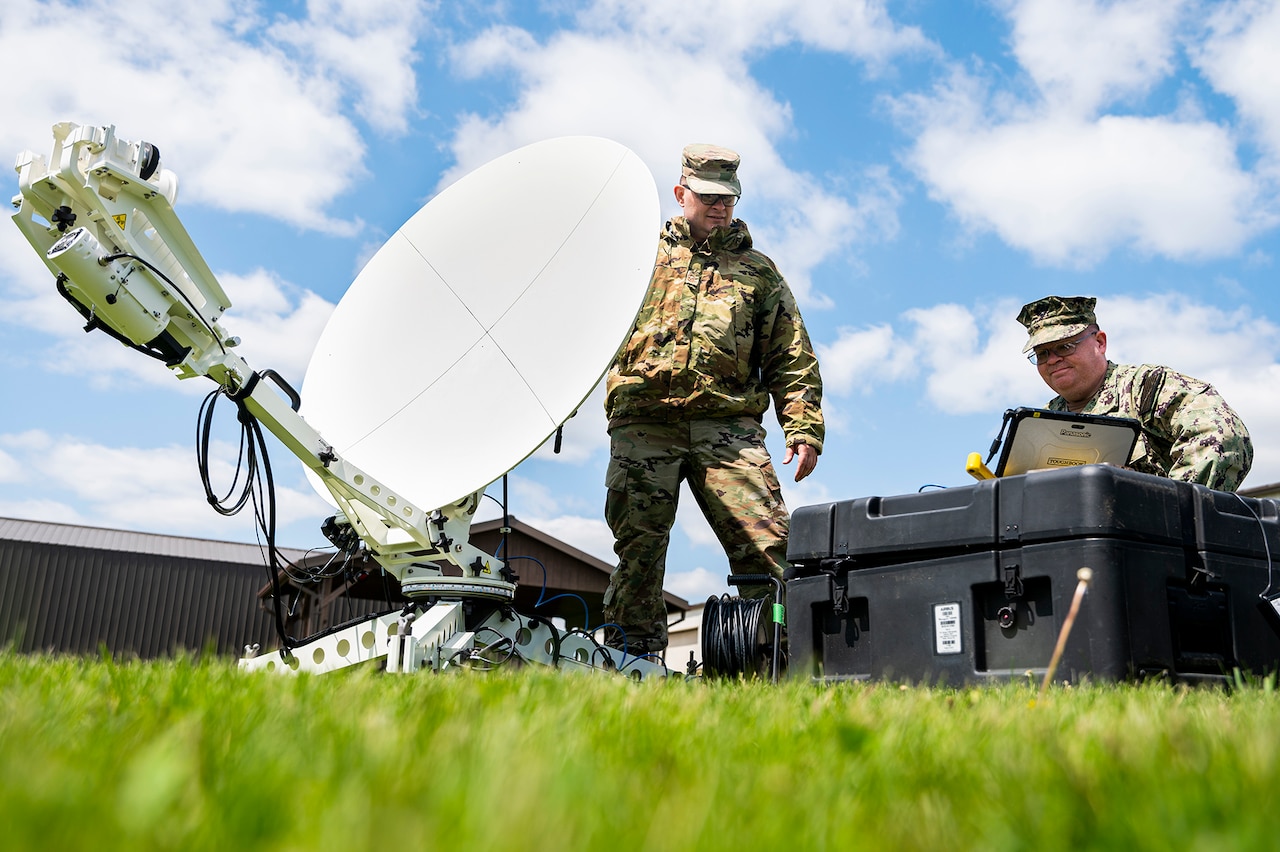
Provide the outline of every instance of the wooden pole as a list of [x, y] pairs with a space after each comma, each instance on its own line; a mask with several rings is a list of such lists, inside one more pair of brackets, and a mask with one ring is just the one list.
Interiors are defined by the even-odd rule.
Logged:
[[1078, 583], [1067, 616], [1062, 626], [1050, 663], [1043, 680], [1036, 700], [1032, 702], [1033, 706], [1044, 697], [1047, 688], [1055, 673], [1065, 647], [1066, 642], [1078, 613], [1083, 598], [1093, 575], [1092, 569], [1083, 566], [1077, 571]]

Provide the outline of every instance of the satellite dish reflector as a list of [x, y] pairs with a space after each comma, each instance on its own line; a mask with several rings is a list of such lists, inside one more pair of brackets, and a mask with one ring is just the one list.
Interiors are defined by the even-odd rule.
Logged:
[[[302, 413], [338, 453], [427, 511], [448, 506], [489, 485], [530, 455], [572, 415], [598, 382], [628, 335], [645, 294], [653, 266], [660, 213], [655, 181], [639, 157], [619, 143], [596, 137], [565, 137], [537, 143], [500, 157], [452, 184], [417, 212], [368, 262], [337, 306], [320, 337], [305, 375]], [[329, 492], [313, 477], [313, 485], [327, 498]]]

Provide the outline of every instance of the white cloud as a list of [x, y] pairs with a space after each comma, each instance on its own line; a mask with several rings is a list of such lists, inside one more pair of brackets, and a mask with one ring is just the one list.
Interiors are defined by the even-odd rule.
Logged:
[[703, 50], [715, 55], [742, 54], [794, 44], [842, 54], [865, 63], [873, 72], [901, 54], [931, 54], [936, 48], [916, 27], [901, 27], [890, 18], [881, 0], [846, 0], [837, 4], [818, 0], [726, 0], [717, 5], [714, 24], [715, 40], [708, 42], [705, 27], [691, 26], [687, 6], [682, 0], [652, 0], [642, 5], [620, 0], [597, 0], [578, 16], [585, 27], [602, 31], [621, 29], [636, 32], [655, 44], [693, 53]]
[[[1260, 385], [1280, 356], [1280, 330], [1272, 322], [1243, 308], [1228, 312], [1173, 292], [1140, 296], [1103, 296], [1097, 307], [1099, 323], [1108, 334], [1108, 357], [1119, 363], [1160, 363], [1223, 388]], [[1020, 308], [1015, 301], [1001, 300], [979, 313], [960, 305], [946, 304], [907, 311], [902, 319], [914, 328], [900, 337], [911, 341], [926, 369], [926, 397], [940, 408], [957, 413], [992, 411], [1014, 405], [1041, 405], [1053, 395], [1020, 353], [1027, 337], [1024, 329], [1013, 320]], [[1269, 418], [1270, 403], [1259, 399], [1266, 406], [1257, 408], [1263, 419]]]
[[509, 25], [496, 25], [486, 29], [470, 40], [454, 47], [450, 55], [455, 72], [466, 78], [471, 79], [506, 70], [522, 67], [534, 59], [541, 48], [532, 34], [521, 28]]
[[93, 525], [84, 518], [76, 508], [64, 502], [55, 500], [35, 498], [8, 497], [0, 499], [0, 517], [68, 524]]
[[[718, 555], [722, 564], [727, 565], [727, 560], [724, 556], [717, 537], [693, 497], [686, 483], [682, 484], [676, 519], [673, 529], [673, 534], [678, 533], [685, 536], [687, 545], [698, 550], [705, 548]], [[684, 570], [685, 566], [669, 564], [667, 570]]]
[[[1272, 30], [1280, 32], [1280, 16], [1248, 3], [1219, 8], [1210, 37], [1189, 28], [1188, 1], [1134, 0], [1127, 2], [1026, 0], [1002, 4], [1012, 26], [1012, 51], [1033, 84], [1029, 92], [1000, 83], [991, 68], [957, 69], [931, 93], [903, 96], [890, 104], [914, 140], [904, 158], [935, 200], [947, 206], [967, 233], [990, 233], [1048, 265], [1090, 267], [1117, 249], [1190, 261], [1237, 253], [1250, 238], [1280, 222], [1273, 189], [1242, 152], [1239, 127], [1203, 118], [1198, 77], [1182, 75], [1177, 106], [1153, 111], [1148, 96], [1186, 70], [1183, 43], [1218, 89], [1236, 99], [1241, 112], [1267, 135], [1280, 124], [1270, 82], [1280, 78], [1280, 56], [1270, 49]], [[1280, 142], [1280, 129], [1269, 137]]]
[[1056, 108], [1081, 116], [1091, 115], [1100, 105], [1147, 92], [1173, 69], [1176, 29], [1188, 4], [1186, 0], [1122, 0], [1102, 3], [1098, 0], [1014, 0], [1005, 4], [1012, 26], [1012, 52], [1033, 79], [1045, 99]]
[[57, 121], [116, 125], [121, 138], [150, 141], [160, 149], [164, 164], [181, 177], [180, 199], [232, 211], [257, 213], [307, 228], [350, 234], [359, 224], [331, 218], [324, 209], [363, 173], [364, 143], [343, 110], [354, 107], [379, 129], [400, 130], [417, 94], [410, 64], [413, 44], [424, 22], [420, 5], [382, 4], [373, 13], [362, 4], [313, 3], [306, 19], [268, 24], [256, 14], [256, 4], [231, 0], [182, 5], [149, 0], [123, 4], [94, 0], [76, 3], [10, 0], [0, 8], [0, 50], [10, 68], [47, 69], [53, 56], [70, 62], [64, 73], [40, 73], [37, 85], [15, 76], [6, 87], [6, 120], [0, 128], [0, 150], [15, 153], [27, 148], [46, 155], [51, 145], [50, 127]]
[[879, 384], [895, 382], [913, 373], [915, 366], [915, 350], [909, 343], [898, 338], [893, 328], [887, 324], [880, 324], [866, 329], [840, 328], [836, 342], [829, 345], [815, 344], [823, 378], [824, 394], [841, 396], [856, 393], [867, 393]]
[[[535, 516], [548, 517], [558, 514], [563, 510], [552, 489], [545, 484], [518, 473], [509, 473], [507, 480], [507, 490], [508, 504], [512, 513], [525, 520]], [[476, 519], [488, 519], [500, 517], [502, 513], [501, 501], [502, 495], [500, 482], [492, 485], [486, 490], [494, 499], [481, 501], [476, 514]]]
[[[813, 271], [820, 263], [836, 254], [831, 247], [851, 244], [855, 241], [866, 243], [891, 240], [898, 235], [899, 224], [897, 212], [903, 196], [883, 167], [878, 167], [864, 171], [856, 181], [855, 200], [851, 200], [810, 187], [798, 190], [806, 196], [801, 206], [790, 206], [784, 199], [795, 198], [795, 185], [784, 187], [779, 199], [780, 209], [767, 216], [752, 231], [757, 247], [766, 249], [786, 278], [789, 286], [800, 303], [822, 308], [834, 307], [833, 299], [813, 289]], [[826, 181], [830, 185], [849, 184], [848, 175]], [[805, 176], [791, 174], [788, 170], [780, 169], [779, 175], [803, 180]]]
[[[312, 292], [284, 282], [262, 269], [243, 275], [221, 273], [219, 277], [226, 291], [233, 295], [233, 305], [220, 322], [225, 331], [248, 342], [238, 352], [254, 369], [274, 369], [296, 388], [300, 388], [311, 352], [335, 305]], [[26, 296], [18, 292], [9, 302], [8, 319], [53, 335], [53, 340], [40, 355], [41, 367], [57, 373], [85, 374], [93, 387], [104, 388], [133, 383], [203, 394], [211, 388], [204, 382], [176, 382], [174, 374], [159, 361], [144, 357], [102, 332], [84, 334], [71, 306], [53, 291], [52, 279], [42, 272], [43, 288]]]
[[1159, 293], [1141, 296], [1101, 297], [1097, 308], [1100, 325], [1108, 332], [1108, 354], [1111, 359], [1132, 363], [1162, 363], [1209, 381], [1219, 382], [1233, 375], [1252, 373], [1258, 365], [1272, 363], [1280, 353], [1280, 330], [1270, 321], [1242, 307], [1232, 311], [1197, 302], [1179, 293]]
[[1091, 266], [1117, 248], [1132, 247], [1142, 253], [1186, 260], [1234, 253], [1254, 234], [1274, 222], [1274, 215], [1259, 206], [1258, 186], [1240, 165], [1231, 133], [1216, 124], [1159, 117], [1107, 116], [1088, 121], [1062, 114], [1028, 113], [1002, 123], [989, 121], [974, 98], [980, 88], [971, 81], [954, 80], [949, 88], [928, 99], [913, 99], [910, 107], [922, 125], [907, 160], [927, 186], [931, 197], [948, 205], [965, 229], [994, 233], [1007, 243], [1053, 265]]
[[[715, 560], [720, 567], [721, 584], [730, 571], [730, 566], [718, 539], [694, 497], [687, 483], [682, 483], [673, 535], [683, 536], [688, 547], [696, 551], [707, 551], [702, 560]], [[794, 483], [795, 459], [789, 465], [784, 464], [785, 450], [781, 445], [780, 430], [771, 429], [768, 441], [772, 462], [779, 480], [785, 502], [789, 509], [828, 501], [832, 499], [828, 490], [817, 477], [811, 476], [799, 483]], [[688, 566], [675, 563], [669, 557], [667, 567], [668, 574], [690, 570]], [[818, 466], [822, 467], [823, 462], [820, 456]]]
[[0, 482], [21, 482], [23, 478], [23, 473], [21, 464], [12, 456], [0, 449]]
[[611, 565], [615, 564], [612, 534], [603, 518], [591, 518], [573, 515], [562, 515], [555, 517], [547, 517], [533, 516], [522, 519], [536, 528]]
[[[1026, 341], [1026, 332], [1014, 319], [1021, 307], [1011, 300], [998, 300], [971, 324], [962, 322], [955, 306], [942, 306], [938, 309], [908, 312], [906, 317], [917, 324], [917, 344], [929, 352], [928, 359], [932, 370], [927, 383], [927, 397], [941, 409], [959, 414], [1001, 410], [1014, 405], [1040, 405], [1049, 398], [1038, 375], [1020, 352]], [[986, 333], [986, 341], [982, 341], [978, 323]]]
[[[830, 307], [830, 298], [812, 290], [812, 270], [860, 242], [895, 236], [900, 194], [886, 170], [873, 168], [855, 177], [805, 174], [788, 167], [779, 152], [778, 144], [793, 132], [790, 108], [753, 80], [747, 63], [752, 53], [789, 44], [839, 51], [860, 59], [877, 60], [928, 47], [919, 32], [894, 27], [879, 4], [780, 3], [752, 4], [749, 13], [722, 16], [731, 26], [719, 29], [712, 62], [703, 55], [704, 39], [689, 39], [683, 8], [670, 18], [654, 7], [600, 1], [581, 14], [584, 30], [557, 33], [541, 44], [525, 30], [507, 26], [491, 28], [453, 50], [452, 59], [457, 72], [473, 77], [514, 71], [519, 95], [513, 106], [494, 116], [464, 116], [451, 144], [458, 165], [442, 180], [442, 186], [498, 155], [534, 141], [556, 135], [594, 134], [616, 139], [634, 149], [655, 174], [667, 216], [676, 212], [670, 189], [679, 177], [678, 151], [692, 141], [725, 143], [741, 153], [744, 200], [736, 212], [753, 227], [757, 245], [778, 263], [801, 304]], [[684, 113], [680, 122], [653, 121], [651, 117], [668, 113], [674, 91], [698, 92], [698, 109]]]
[[[0, 446], [18, 468], [17, 475], [30, 491], [28, 496], [0, 503], [0, 514], [94, 525], [235, 540], [254, 541], [252, 510], [248, 508], [230, 519], [215, 513], [204, 497], [190, 447], [168, 446], [149, 448], [95, 444], [76, 437], [33, 431], [0, 436]], [[330, 511], [310, 489], [287, 487], [276, 474], [277, 520], [281, 527], [300, 521], [316, 521]], [[234, 481], [236, 444], [216, 441], [211, 452], [211, 483], [220, 495]]]
[[704, 603], [707, 598], [730, 592], [723, 573], [716, 573], [701, 566], [688, 570], [668, 571], [664, 586], [666, 590], [685, 599], [691, 603]]
[[[794, 479], [796, 461], [795, 457], [790, 464], [784, 464], [785, 450], [773, 453], [773, 459], [779, 475], [785, 503], [790, 510], [803, 506], [827, 502], [835, 499], [826, 485], [818, 477], [811, 475], [797, 484]], [[817, 470], [822, 468], [823, 460], [820, 455]], [[839, 481], [839, 477], [832, 477], [830, 481]]]
[[300, 50], [318, 67], [355, 88], [357, 93], [353, 100], [354, 109], [373, 126], [383, 130], [401, 132], [407, 128], [407, 114], [415, 108], [418, 94], [413, 64], [417, 57], [414, 47], [425, 28], [427, 3], [395, 0], [309, 0], [307, 20], [277, 22], [268, 29], [273, 37]]
[[1275, 95], [1280, 89], [1280, 62], [1277, 58], [1275, 46], [1280, 43], [1280, 5], [1266, 0], [1243, 0], [1215, 5], [1208, 19], [1209, 36], [1192, 52], [1193, 58], [1216, 89], [1233, 99], [1250, 127], [1255, 130], [1262, 146], [1269, 175], [1273, 181], [1280, 180], [1280, 100]]
[[284, 282], [267, 270], [257, 269], [245, 276], [223, 273], [222, 278], [227, 292], [237, 294], [233, 305], [222, 321], [223, 328], [247, 341], [240, 353], [255, 369], [274, 369], [296, 388], [300, 388], [314, 347], [335, 306], [312, 291]]

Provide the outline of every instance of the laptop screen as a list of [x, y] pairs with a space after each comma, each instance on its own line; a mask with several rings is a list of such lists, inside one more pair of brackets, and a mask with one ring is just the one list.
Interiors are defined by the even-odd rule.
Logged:
[[1140, 432], [1140, 424], [1134, 419], [1051, 411], [1042, 409], [1020, 408], [1012, 411], [1008, 434], [995, 472], [996, 476], [1011, 476], [1035, 470], [1052, 469], [1095, 463], [1108, 463], [1123, 467], [1128, 462]]

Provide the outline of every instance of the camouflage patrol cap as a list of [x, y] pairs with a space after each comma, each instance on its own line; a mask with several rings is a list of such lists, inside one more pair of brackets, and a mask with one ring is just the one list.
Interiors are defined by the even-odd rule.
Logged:
[[1029, 339], [1022, 352], [1029, 352], [1035, 347], [1072, 337], [1083, 332], [1096, 322], [1095, 311], [1096, 299], [1091, 297], [1074, 297], [1048, 296], [1023, 306], [1017, 319], [1029, 331]]
[[737, 175], [740, 159], [737, 153], [729, 149], [717, 146], [697, 143], [686, 146], [682, 153], [682, 181], [694, 192], [705, 194], [728, 194], [740, 196], [742, 191]]

